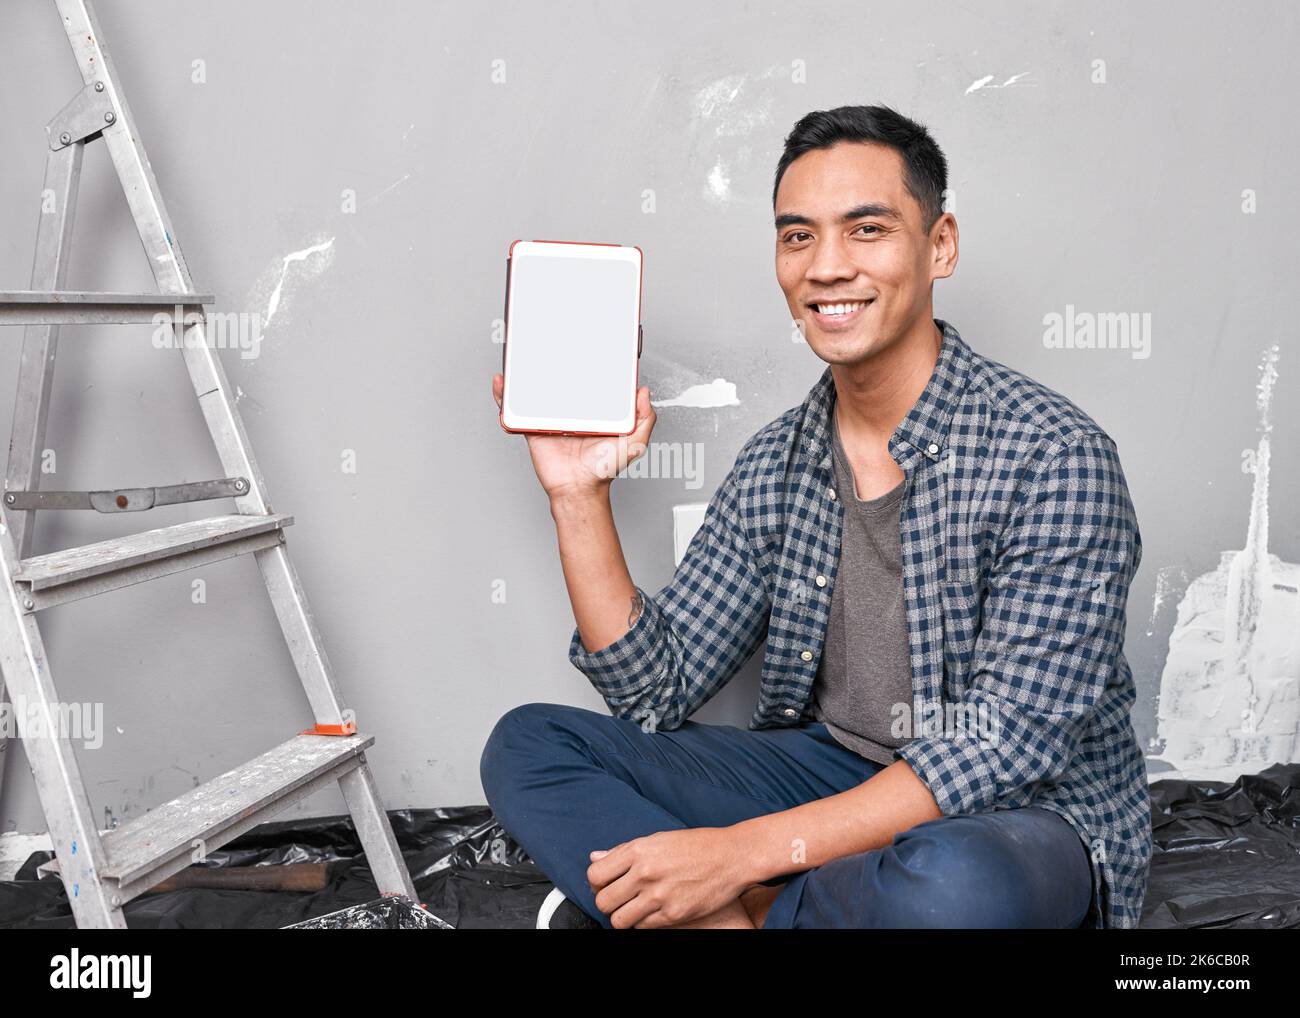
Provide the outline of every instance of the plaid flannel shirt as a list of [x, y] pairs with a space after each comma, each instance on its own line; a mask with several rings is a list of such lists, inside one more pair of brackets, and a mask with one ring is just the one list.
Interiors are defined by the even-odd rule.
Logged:
[[[1061, 814], [1079, 833], [1091, 861], [1093, 896], [1085, 926], [1136, 928], [1145, 892], [1152, 837], [1146, 768], [1129, 716], [1136, 690], [1123, 650], [1128, 589], [1141, 557], [1140, 535], [1115, 444], [1095, 422], [1065, 397], [971, 350], [952, 325], [936, 318], [944, 339], [928, 386], [889, 440], [888, 450], [907, 478], [900, 523], [913, 684], [912, 740], [894, 751], [927, 784], [944, 816], [1037, 804]], [[634, 625], [612, 645], [589, 653], [574, 629], [568, 656], [600, 692], [614, 714], [664, 731], [676, 728], [721, 688], [765, 641], [760, 694], [749, 728], [796, 726], [807, 714], [828, 624], [844, 513], [834, 490], [829, 426], [835, 390], [829, 365], [806, 399], [751, 436], [717, 491], [672, 580], [653, 597], [638, 586], [646, 605]], [[945, 724], [949, 707], [995, 719], [994, 737]]]

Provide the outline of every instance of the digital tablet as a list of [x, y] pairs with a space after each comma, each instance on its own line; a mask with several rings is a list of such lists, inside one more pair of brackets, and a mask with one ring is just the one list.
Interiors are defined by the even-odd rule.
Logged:
[[515, 240], [508, 251], [505, 310], [504, 387], [499, 423], [508, 432], [584, 435], [628, 435], [635, 428], [641, 333], [642, 250], [637, 246], [561, 241]]

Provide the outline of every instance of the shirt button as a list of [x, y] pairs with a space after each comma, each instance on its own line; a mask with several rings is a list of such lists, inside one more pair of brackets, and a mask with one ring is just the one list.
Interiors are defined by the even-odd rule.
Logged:
[[940, 452], [940, 448], [938, 444], [932, 443], [928, 445], [927, 450], [930, 455], [936, 455]]
[[825, 587], [827, 582], [825, 575], [818, 575], [815, 580], [816, 585], [819, 587]]
[[800, 655], [802, 659], [806, 662], [812, 660], [813, 656], [811, 651], [805, 650]]
[[782, 712], [785, 716], [790, 718], [794, 718], [798, 716], [798, 712], [791, 708], [787, 708]]
[[828, 495], [831, 500], [835, 500], [837, 496], [834, 488], [828, 488]]

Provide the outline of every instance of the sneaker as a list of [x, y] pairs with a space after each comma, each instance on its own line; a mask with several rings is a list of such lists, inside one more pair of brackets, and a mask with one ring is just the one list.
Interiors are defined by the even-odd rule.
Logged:
[[536, 925], [536, 929], [603, 929], [603, 926], [570, 900], [556, 887], [550, 892], [539, 910]]

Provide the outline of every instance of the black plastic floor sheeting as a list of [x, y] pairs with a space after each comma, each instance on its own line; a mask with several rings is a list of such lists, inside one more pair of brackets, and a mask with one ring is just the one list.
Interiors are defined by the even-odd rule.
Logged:
[[[1164, 779], [1151, 784], [1154, 849], [1142, 924], [1143, 928], [1300, 928], [1300, 763], [1276, 765], [1232, 783]], [[378, 898], [348, 817], [266, 824], [209, 855], [206, 865], [223, 866], [310, 862], [333, 862], [328, 888], [316, 894], [186, 889], [141, 897], [125, 906], [128, 924], [135, 928], [280, 928]], [[393, 811], [389, 815], [420, 898], [434, 914], [457, 928], [531, 928], [551, 885], [483, 806]], [[11, 882], [0, 882], [0, 928], [69, 928], [74, 924], [58, 877], [36, 878], [36, 869], [51, 853], [34, 853]]]
[[1154, 850], [1143, 911], [1142, 928], [1267, 929], [1300, 928], [1300, 763], [1276, 764], [1254, 775], [1242, 775], [1234, 783], [1162, 779], [1151, 784]]
[[[220, 866], [320, 862], [335, 863], [326, 889], [316, 893], [185, 889], [147, 895], [126, 904], [125, 913], [131, 928], [281, 928], [379, 898], [349, 816], [264, 824], [208, 855], [205, 865]], [[458, 928], [533, 928], [542, 901], [553, 887], [495, 821], [487, 806], [390, 811], [389, 816], [420, 899], [435, 915]], [[37, 880], [35, 871], [52, 853], [38, 851], [27, 860], [11, 882], [0, 882], [0, 929], [69, 928], [74, 925], [60, 879], [53, 875]]]
[[405, 897], [387, 897], [357, 905], [291, 925], [286, 929], [434, 929], [447, 930], [453, 927]]

